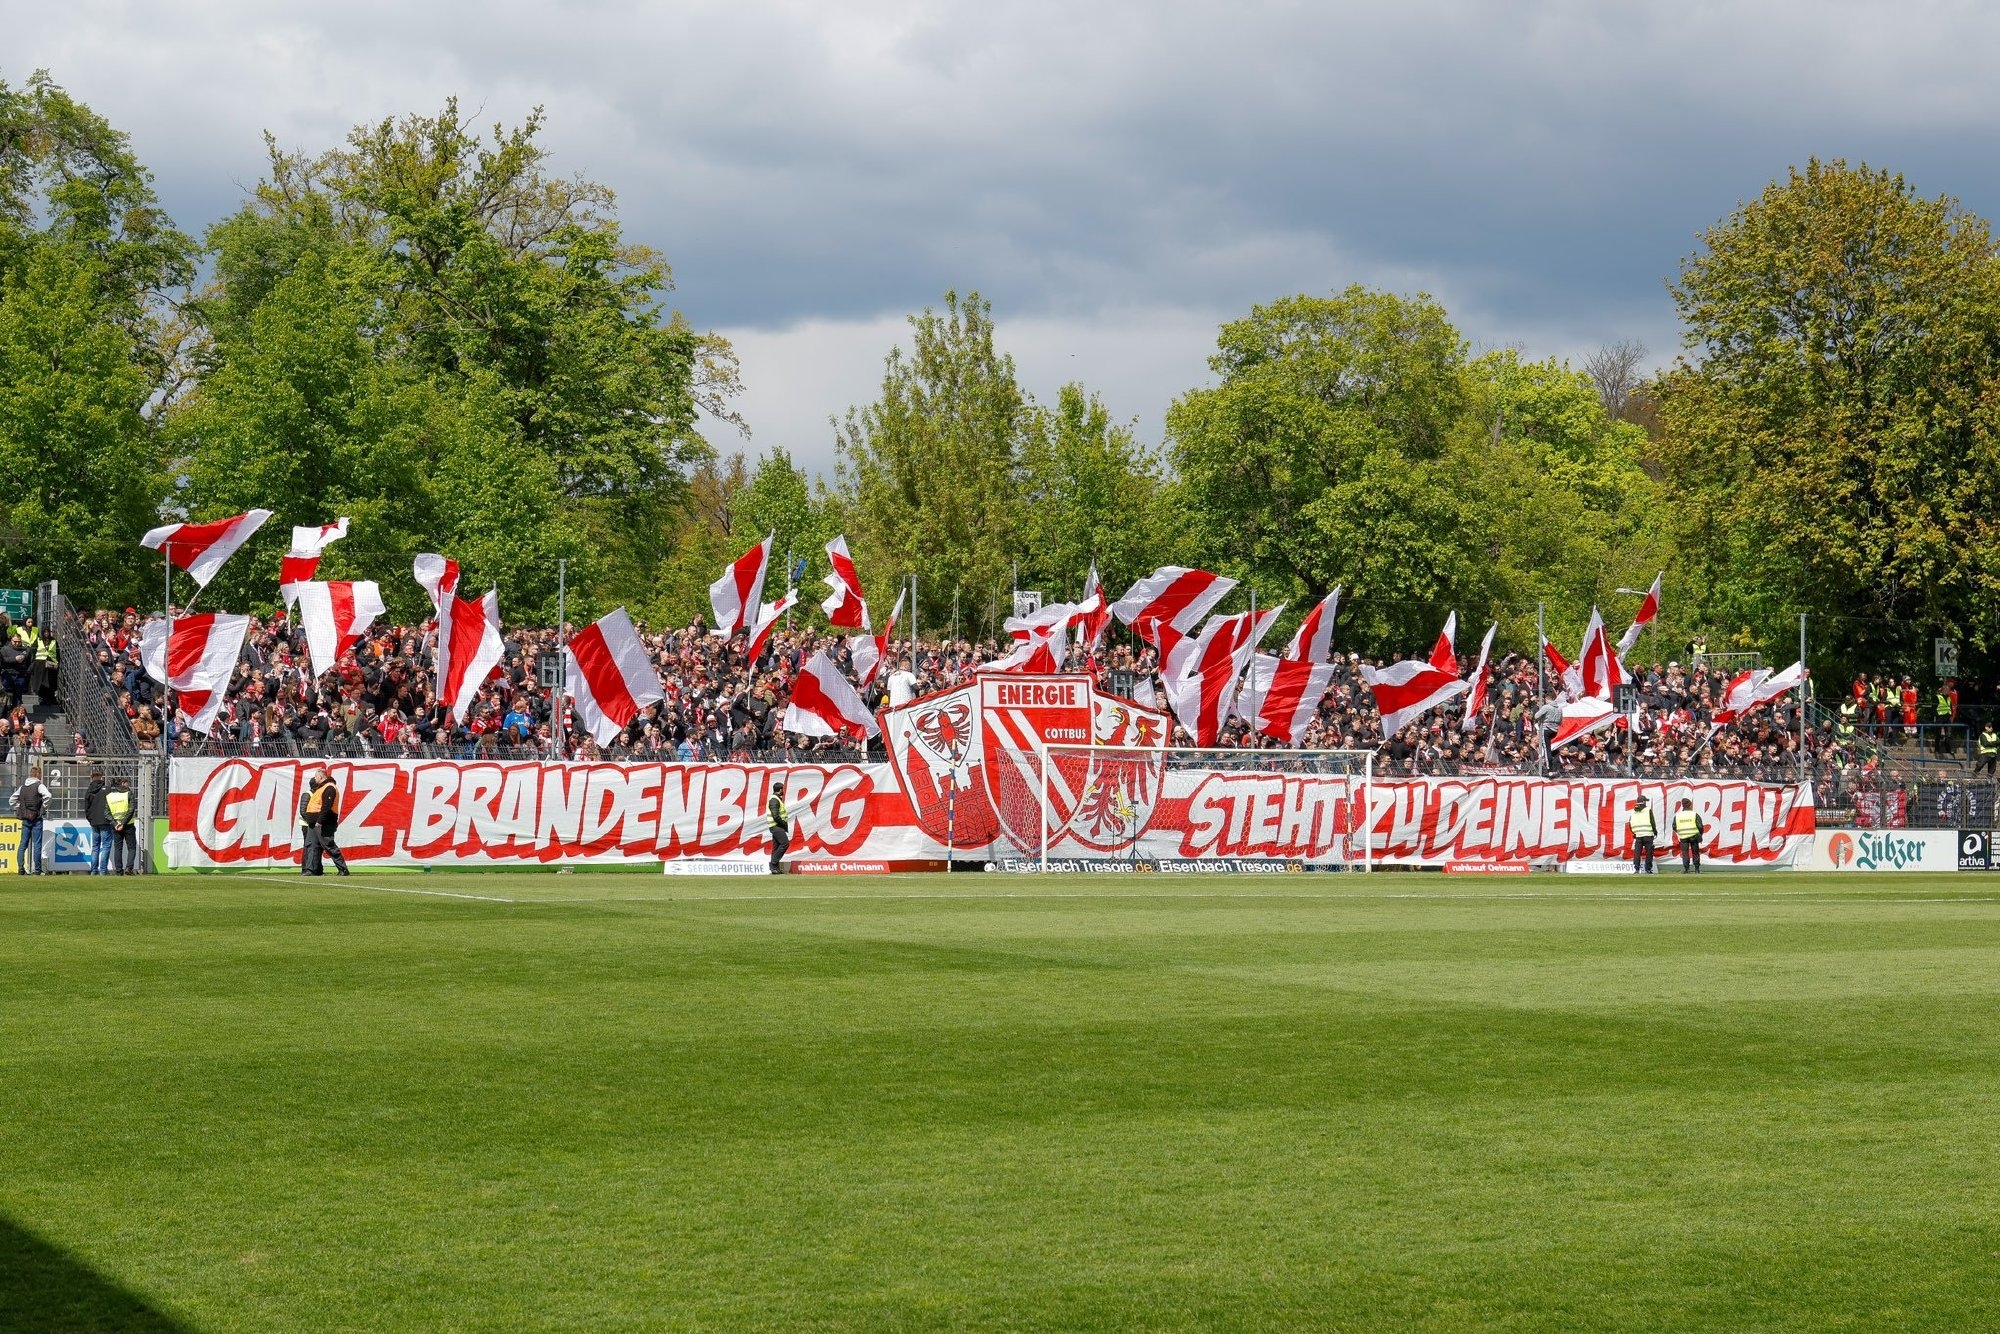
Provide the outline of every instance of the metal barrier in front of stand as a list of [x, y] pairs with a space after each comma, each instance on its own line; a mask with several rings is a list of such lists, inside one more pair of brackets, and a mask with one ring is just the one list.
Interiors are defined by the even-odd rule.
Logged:
[[37, 769], [50, 795], [45, 826], [45, 853], [52, 854], [51, 866], [66, 872], [86, 872], [90, 866], [92, 839], [86, 816], [86, 799], [92, 775], [101, 771], [108, 785], [122, 777], [133, 796], [137, 868], [143, 872], [154, 871], [151, 833], [154, 815], [165, 814], [159, 761], [136, 756], [110, 757], [37, 756], [17, 749], [0, 758], [0, 782], [4, 782], [4, 793], [0, 793], [0, 814], [15, 816], [14, 797]]

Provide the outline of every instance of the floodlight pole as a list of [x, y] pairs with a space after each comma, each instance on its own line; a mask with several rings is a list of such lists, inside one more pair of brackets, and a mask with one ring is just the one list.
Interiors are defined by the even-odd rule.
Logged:
[[[1535, 653], [1537, 665], [1537, 694], [1538, 704], [1546, 699], [1546, 688], [1545, 671], [1546, 655], [1542, 646], [1545, 639], [1544, 612], [1544, 602], [1537, 601], [1537, 628], [1538, 638]], [[1540, 726], [1538, 721], [1537, 725], [1538, 731]]]
[[558, 558], [558, 615], [557, 638], [559, 657], [558, 679], [553, 712], [556, 759], [567, 759], [567, 745], [566, 700], [568, 655], [566, 625], [566, 558]]
[[[1808, 771], [1807, 742], [1807, 707], [1810, 694], [1810, 676], [1808, 670], [1799, 685], [1799, 767], [1802, 782]], [[1807, 651], [1807, 613], [1801, 611], [1799, 618], [1799, 661], [1803, 672]]]

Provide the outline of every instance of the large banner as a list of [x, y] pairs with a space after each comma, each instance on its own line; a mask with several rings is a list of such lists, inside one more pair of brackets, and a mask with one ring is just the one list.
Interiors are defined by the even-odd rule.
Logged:
[[[990, 794], [977, 770], [1016, 763], [1008, 754], [986, 755], [965, 731], [973, 700], [950, 699], [925, 716], [925, 730], [891, 730], [893, 763], [785, 766], [717, 763], [589, 763], [386, 760], [335, 761], [329, 766], [343, 794], [339, 842], [355, 865], [523, 866], [558, 862], [610, 864], [767, 857], [769, 785], [782, 778], [793, 815], [793, 858], [805, 867], [895, 869], [970, 857], [1026, 870], [1041, 863], [1039, 782], [995, 783]], [[1706, 857], [1719, 866], [1801, 866], [1812, 853], [1813, 790], [1734, 781], [1548, 780], [1498, 776], [1378, 780], [1366, 816], [1359, 776], [1167, 767], [1123, 749], [1115, 762], [1058, 763], [1047, 805], [1051, 869], [1360, 866], [1366, 841], [1378, 865], [1619, 858], [1628, 855], [1627, 817], [1638, 796], [1646, 795], [1664, 829], [1684, 796], [1693, 800], [1707, 824]], [[173, 867], [296, 866], [302, 848], [297, 812], [301, 774], [318, 764], [293, 760], [190, 758], [172, 762], [168, 859]], [[1141, 710], [1099, 721], [1129, 731], [1154, 725]], [[1046, 705], [1065, 729], [1075, 726], [1072, 701]]]

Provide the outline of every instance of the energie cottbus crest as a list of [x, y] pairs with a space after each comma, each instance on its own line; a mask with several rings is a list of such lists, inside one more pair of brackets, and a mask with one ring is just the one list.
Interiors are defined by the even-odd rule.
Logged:
[[1170, 721], [1163, 713], [1096, 691], [1088, 676], [990, 674], [966, 685], [927, 696], [881, 714], [885, 744], [904, 794], [920, 825], [937, 841], [968, 849], [989, 846], [998, 836], [1024, 853], [1041, 847], [1043, 827], [1042, 771], [1046, 746], [1103, 748], [1059, 751], [1048, 760], [1047, 813], [1049, 843], [1070, 839], [1106, 853], [1126, 848], [1143, 831], [1161, 794]]

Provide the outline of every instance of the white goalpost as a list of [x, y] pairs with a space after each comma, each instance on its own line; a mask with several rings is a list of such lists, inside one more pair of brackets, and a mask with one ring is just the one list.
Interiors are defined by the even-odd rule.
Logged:
[[1004, 837], [1040, 870], [1049, 870], [1052, 856], [1089, 862], [1125, 862], [1160, 869], [1202, 869], [1182, 863], [1228, 860], [1251, 870], [1284, 864], [1373, 871], [1374, 751], [1135, 747], [1080, 743], [1043, 743], [998, 784]]

